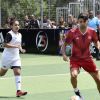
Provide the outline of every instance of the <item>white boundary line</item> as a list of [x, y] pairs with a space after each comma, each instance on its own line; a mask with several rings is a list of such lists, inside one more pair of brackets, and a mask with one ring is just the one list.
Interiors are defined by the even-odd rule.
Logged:
[[[71, 74], [69, 73], [65, 73], [67, 74], [54, 74], [42, 75], [30, 76], [22, 76], [22, 78], [35, 78], [44, 77], [48, 77], [61, 76], [67, 76]], [[1, 77], [0, 80], [11, 79], [15, 78], [13, 77], [15, 76], [11, 77]], [[78, 75], [83, 74], [87, 74], [87, 72], [82, 72]]]

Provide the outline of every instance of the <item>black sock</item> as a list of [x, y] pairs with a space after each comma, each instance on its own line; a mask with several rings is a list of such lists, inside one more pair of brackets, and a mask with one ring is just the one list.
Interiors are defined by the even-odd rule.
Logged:
[[99, 53], [99, 49], [98, 48], [94, 48], [96, 49], [96, 58], [99, 58], [100, 57]]
[[78, 89], [77, 93], [75, 90], [75, 94], [80, 97], [81, 97], [80, 91]]
[[18, 93], [20, 90], [17, 90]]

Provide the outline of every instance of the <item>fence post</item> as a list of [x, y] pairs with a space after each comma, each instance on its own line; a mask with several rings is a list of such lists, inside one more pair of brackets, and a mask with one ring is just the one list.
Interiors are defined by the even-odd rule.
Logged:
[[1, 27], [1, 0], [0, 1], [0, 29]]
[[51, 17], [50, 18], [51, 14], [51, 10], [50, 12], [51, 6], [51, 0], [48, 0], [48, 11], [49, 9], [48, 16], [49, 20]]
[[40, 0], [40, 6], [41, 18], [41, 28], [43, 28], [43, 0]]
[[95, 0], [93, 0], [93, 12], [95, 16]]

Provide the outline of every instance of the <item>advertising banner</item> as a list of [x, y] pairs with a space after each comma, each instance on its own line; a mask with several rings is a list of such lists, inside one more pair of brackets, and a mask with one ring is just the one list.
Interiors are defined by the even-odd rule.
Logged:
[[[47, 54], [56, 54], [58, 53], [57, 49], [58, 51], [59, 39], [59, 34], [57, 33], [56, 32], [54, 29], [28, 29], [30, 30], [24, 29], [20, 29], [19, 31], [22, 35], [22, 44], [23, 48], [25, 48], [27, 53], [32, 53]], [[3, 50], [3, 47], [4, 39], [6, 35], [6, 33], [10, 30], [1, 29], [0, 32], [0, 50]]]

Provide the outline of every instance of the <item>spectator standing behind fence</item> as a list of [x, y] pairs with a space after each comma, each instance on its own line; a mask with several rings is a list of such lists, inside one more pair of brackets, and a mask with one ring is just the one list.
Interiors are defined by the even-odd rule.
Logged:
[[44, 16], [43, 19], [43, 28], [46, 29], [47, 28], [47, 24], [49, 19], [48, 20], [47, 16]]
[[48, 18], [46, 17], [48, 16], [43, 16], [43, 23], [47, 23]]
[[77, 28], [78, 25], [77, 18], [75, 18], [70, 14], [69, 16], [68, 14], [68, 19], [67, 28]]
[[24, 28], [29, 28], [30, 22], [30, 21], [27, 14], [26, 16], [25, 14], [24, 21]]
[[56, 29], [56, 27], [55, 22], [48, 19], [47, 22], [47, 24], [46, 22], [44, 28], [47, 29]]
[[56, 22], [55, 21], [51, 21], [51, 27], [52, 29], [56, 29], [57, 27], [56, 26]]
[[38, 19], [36, 19], [34, 15], [31, 15], [30, 19], [31, 17], [30, 22], [29, 28], [37, 29], [40, 28], [40, 23]]
[[78, 27], [78, 23], [77, 18], [73, 18], [73, 23], [72, 28], [77, 28]]
[[61, 17], [59, 21], [58, 27], [56, 28], [61, 29], [65, 29], [65, 22], [63, 17]]
[[6, 20], [6, 22], [4, 28], [9, 29], [10, 27], [10, 22], [11, 18], [9, 16]]
[[[99, 22], [97, 17], [94, 17], [93, 12], [94, 11], [89, 11], [88, 13], [89, 15], [88, 26], [94, 29], [97, 34], [97, 30], [100, 30], [100, 27]], [[96, 48], [95, 47], [96, 51], [96, 60], [100, 60], [99, 50]]]
[[68, 14], [68, 21], [67, 26], [68, 28], [72, 28], [73, 24], [73, 21], [74, 17], [70, 14], [69, 16]]
[[49, 29], [51, 29], [51, 23], [52, 25], [51, 20], [48, 19], [47, 22], [46, 28]]
[[65, 26], [65, 22], [63, 17], [61, 17], [59, 21], [59, 23], [57, 27], [57, 29], [61, 29], [59, 31], [59, 38], [60, 36], [59, 41], [59, 53], [61, 56], [61, 51], [64, 40], [64, 30], [66, 27]]
[[62, 52], [61, 52], [63, 44], [64, 44], [64, 34], [62, 33], [63, 34], [60, 33], [59, 46], [59, 54], [62, 55]]
[[[98, 11], [97, 12], [97, 16], [99, 23], [99, 27], [100, 25], [100, 10]], [[99, 40], [100, 42], [100, 30], [97, 30], [97, 32]]]

